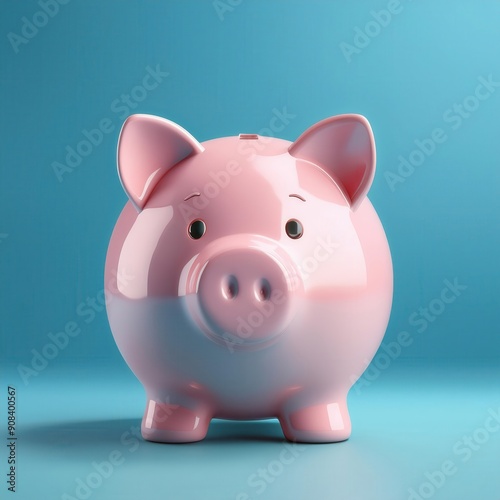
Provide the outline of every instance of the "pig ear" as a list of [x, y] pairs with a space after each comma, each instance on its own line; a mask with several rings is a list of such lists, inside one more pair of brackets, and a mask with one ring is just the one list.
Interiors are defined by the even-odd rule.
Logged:
[[332, 117], [319, 122], [304, 132], [289, 148], [289, 153], [294, 157], [308, 161], [317, 165], [327, 172], [339, 186], [342, 190], [352, 210], [356, 209], [367, 194], [374, 178], [376, 157], [374, 139], [369, 122], [362, 115], [349, 114]]
[[148, 198], [156, 185], [166, 172], [179, 162], [192, 154], [201, 152], [205, 149], [196, 139], [180, 126], [168, 120], [150, 115], [141, 115], [137, 114], [129, 117], [125, 122], [120, 133], [117, 155], [118, 171], [120, 179], [124, 189], [132, 202], [139, 211], [143, 208]]

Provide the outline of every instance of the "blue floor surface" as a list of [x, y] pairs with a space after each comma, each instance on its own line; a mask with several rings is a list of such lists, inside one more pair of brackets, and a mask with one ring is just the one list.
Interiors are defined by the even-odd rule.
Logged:
[[[169, 445], [146, 442], [137, 436], [144, 403], [143, 389], [125, 366], [86, 365], [49, 367], [24, 386], [14, 365], [3, 370], [2, 383], [6, 394], [8, 385], [16, 386], [16, 495], [7, 492], [8, 483], [2, 481], [0, 497], [26, 500], [121, 499], [147, 500], [174, 499], [285, 499], [416, 500], [433, 498], [437, 500], [500, 500], [500, 367], [493, 364], [449, 364], [413, 361], [396, 364], [381, 373], [373, 372], [350, 391], [349, 404], [353, 426], [352, 437], [344, 443], [316, 445], [287, 445], [277, 421], [241, 422], [213, 420], [206, 441], [185, 445]], [[1, 400], [4, 442], [7, 430], [7, 395]], [[0, 465], [3, 478], [8, 471], [8, 448], [3, 447]]]

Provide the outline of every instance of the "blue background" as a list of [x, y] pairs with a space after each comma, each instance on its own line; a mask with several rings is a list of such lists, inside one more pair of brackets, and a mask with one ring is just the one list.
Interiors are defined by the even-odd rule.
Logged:
[[[75, 495], [76, 479], [92, 472], [92, 462], [105, 460], [111, 451], [120, 449], [125, 461], [90, 494], [93, 498], [232, 498], [245, 491], [250, 498], [408, 498], [445, 459], [454, 460], [459, 470], [430, 496], [441, 499], [500, 499], [500, 437], [493, 431], [468, 461], [453, 451], [457, 442], [481, 427], [491, 411], [500, 408], [499, 246], [500, 98], [500, 2], [358, 1], [354, 2], [233, 0], [207, 1], [72, 1], [64, 5], [25, 43], [12, 42], [14, 34], [22, 36], [24, 18], [44, 23], [37, 1], [5, 2], [0, 17], [0, 109], [0, 259], [2, 392], [9, 384], [17, 387], [19, 429], [18, 498], [62, 498], [64, 493]], [[377, 145], [377, 174], [369, 195], [386, 229], [393, 256], [395, 279], [394, 307], [384, 345], [391, 346], [405, 330], [412, 340], [391, 360], [381, 352], [349, 398], [354, 430], [352, 438], [344, 444], [306, 447], [263, 491], [248, 484], [250, 474], [278, 459], [283, 439], [276, 421], [258, 424], [215, 422], [206, 442], [183, 447], [143, 443], [133, 453], [121, 443], [121, 435], [139, 422], [145, 395], [116, 350], [102, 307], [90, 314], [86, 301], [101, 296], [106, 245], [126, 198], [117, 178], [115, 160], [117, 136], [124, 117], [130, 113], [150, 113], [168, 118], [188, 129], [199, 141], [244, 132], [267, 133], [277, 110], [293, 116], [276, 135], [292, 141], [311, 124], [327, 116], [353, 112], [365, 115], [372, 124]], [[35, 375], [20, 377], [19, 365], [31, 368], [32, 357], [72, 321], [82, 330]], [[74, 148], [105, 118], [113, 128], [74, 169], [55, 175], [54, 162], [64, 163], [68, 146]], [[431, 137], [436, 128], [444, 138], [413, 172], [401, 176], [400, 156], [408, 160], [419, 142]], [[143, 81], [148, 69], [158, 67], [169, 75], [125, 108], [120, 101]], [[451, 304], [440, 300], [447, 281], [463, 286]], [[471, 97], [484, 79], [494, 82], [478, 101]], [[376, 13], [394, 6], [390, 21]], [[6, 396], [1, 398], [1, 415], [6, 415]], [[1, 457], [2, 478], [8, 465]]]

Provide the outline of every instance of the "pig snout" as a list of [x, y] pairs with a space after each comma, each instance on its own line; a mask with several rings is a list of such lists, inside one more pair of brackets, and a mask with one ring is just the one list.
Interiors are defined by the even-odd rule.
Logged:
[[249, 345], [268, 341], [279, 335], [290, 322], [293, 311], [293, 303], [297, 288], [296, 280], [290, 278], [296, 275], [287, 256], [255, 247], [253, 248], [237, 248], [226, 250], [209, 257], [199, 268], [196, 293], [199, 307], [199, 318], [204, 324], [205, 329], [214, 340], [231, 338], [238, 345]]

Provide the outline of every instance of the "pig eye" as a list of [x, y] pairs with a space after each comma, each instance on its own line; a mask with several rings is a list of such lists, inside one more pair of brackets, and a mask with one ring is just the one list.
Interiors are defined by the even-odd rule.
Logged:
[[285, 228], [286, 232], [289, 237], [293, 239], [297, 239], [301, 237], [303, 233], [303, 229], [302, 225], [299, 220], [293, 219], [289, 219], [285, 226]]
[[206, 230], [206, 226], [205, 223], [201, 220], [196, 220], [190, 223], [188, 230], [189, 236], [193, 239], [197, 240], [203, 236]]

